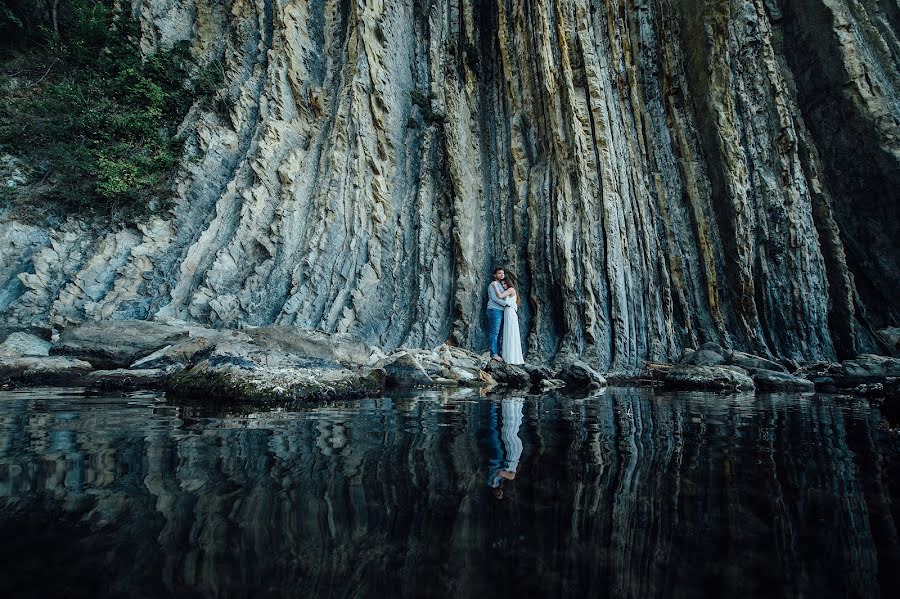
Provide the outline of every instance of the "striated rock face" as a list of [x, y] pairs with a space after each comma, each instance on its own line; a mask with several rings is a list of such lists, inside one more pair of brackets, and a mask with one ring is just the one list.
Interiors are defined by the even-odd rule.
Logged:
[[106, 230], [73, 220], [47, 230], [4, 220], [0, 229], [0, 316], [5, 323], [64, 325], [85, 320], [174, 317], [213, 326], [277, 324], [353, 333], [382, 348], [437, 345], [447, 339], [478, 351], [484, 347], [484, 290], [492, 267], [499, 263], [518, 275], [524, 302], [519, 314], [531, 357], [573, 353], [604, 369], [629, 369], [709, 342], [770, 357], [831, 359], [881, 350], [873, 330], [900, 323], [897, 196], [900, 185], [900, 13], [889, 3], [830, 0], [629, 0], [441, 1], [132, 0], [146, 53], [188, 39], [201, 63], [222, 59], [226, 71], [221, 114], [194, 109], [183, 125], [189, 142], [175, 190], [176, 209], [133, 228]]

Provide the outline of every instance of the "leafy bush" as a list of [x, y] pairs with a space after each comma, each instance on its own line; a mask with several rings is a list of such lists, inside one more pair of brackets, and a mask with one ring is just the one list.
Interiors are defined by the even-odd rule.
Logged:
[[[0, 152], [16, 156], [32, 169], [31, 180], [42, 182], [27, 195], [20, 190], [5, 190], [6, 201], [41, 203], [63, 212], [113, 212], [128, 219], [146, 213], [150, 205], [165, 207], [175, 167], [184, 143], [176, 131], [195, 100], [213, 96], [222, 83], [220, 63], [196, 70], [187, 42], [143, 58], [137, 45], [136, 23], [115, 11], [113, 0], [62, 0], [54, 22], [34, 27], [35, 18], [7, 0], [0, 0], [0, 30], [19, 27], [20, 48], [6, 48], [0, 58]], [[191, 70], [200, 73], [192, 83]]]

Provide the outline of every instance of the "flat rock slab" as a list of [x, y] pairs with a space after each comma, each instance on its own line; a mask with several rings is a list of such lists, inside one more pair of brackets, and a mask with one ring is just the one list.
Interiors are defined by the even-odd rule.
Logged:
[[161, 368], [157, 369], [144, 369], [136, 370], [130, 369], [96, 370], [84, 375], [83, 380], [85, 385], [103, 391], [155, 390], [164, 388], [165, 382], [178, 369], [168, 368]]
[[350, 369], [337, 367], [321, 366], [322, 360], [263, 350], [251, 344], [224, 344], [217, 347], [190, 368], [167, 378], [164, 389], [173, 396], [220, 402], [278, 402], [356, 398], [381, 395], [385, 386], [385, 370], [377, 368]]
[[514, 365], [494, 360], [489, 360], [484, 370], [499, 384], [518, 389], [526, 389], [532, 387], [532, 381], [531, 376], [527, 370], [521, 366]]
[[900, 359], [877, 355], [867, 354], [863, 354], [854, 359], [842, 361], [845, 376], [861, 380], [868, 379], [875, 380], [887, 377], [900, 377]]
[[585, 361], [572, 357], [565, 357], [557, 360], [556, 365], [556, 372], [554, 378], [565, 382], [567, 388], [572, 390], [593, 389], [599, 388], [607, 386], [607, 382], [605, 378]]
[[751, 391], [755, 389], [754, 381], [743, 371], [737, 367], [678, 365], [671, 369], [665, 378], [666, 386], [674, 389], [687, 390], [735, 391]]
[[792, 391], [811, 392], [815, 390], [815, 383], [807, 379], [794, 376], [783, 372], [764, 370], [757, 370], [752, 374], [752, 378], [758, 390], [763, 391]]
[[[434, 383], [433, 379], [425, 369], [422, 364], [412, 352], [402, 351], [391, 356], [385, 360], [384, 367], [386, 374], [386, 382], [388, 386], [393, 387], [428, 386]], [[436, 376], [434, 378], [443, 378]]]
[[733, 351], [728, 354], [727, 364], [743, 368], [751, 371], [758, 370], [764, 370], [784, 373], [788, 370], [782, 365], [769, 359], [739, 351]]
[[23, 332], [15, 332], [10, 334], [0, 346], [0, 357], [21, 357], [25, 356], [40, 357], [44, 357], [49, 356], [49, 351], [51, 347], [51, 343], [41, 338], [31, 334]]
[[383, 356], [380, 351], [366, 344], [356, 336], [344, 333], [329, 334], [286, 326], [267, 326], [244, 330], [258, 347], [276, 351], [282, 351], [296, 355], [333, 361], [350, 366], [370, 366]]
[[40, 385], [63, 384], [75, 384], [80, 382], [86, 374], [93, 370], [90, 363], [77, 359], [68, 357], [50, 356], [52, 357], [32, 357], [0, 358], [0, 380], [17, 384]]
[[187, 338], [189, 333], [186, 327], [177, 325], [137, 320], [92, 322], [70, 327], [63, 330], [58, 341], [53, 344], [50, 353], [54, 355], [65, 355], [85, 360], [97, 368], [122, 368], [127, 367], [136, 361], [166, 346]]

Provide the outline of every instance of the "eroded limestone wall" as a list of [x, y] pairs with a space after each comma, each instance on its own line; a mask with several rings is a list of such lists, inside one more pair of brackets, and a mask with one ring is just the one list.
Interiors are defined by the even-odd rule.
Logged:
[[810, 359], [878, 349], [871, 327], [897, 324], [897, 191], [900, 178], [897, 11], [891, 2], [840, 2], [829, 0], [494, 0], [369, 0], [133, 0], [147, 53], [186, 38], [202, 61], [222, 60], [226, 70], [220, 113], [193, 110], [183, 125], [190, 139], [176, 189], [177, 208], [134, 229], [106, 231], [73, 220], [50, 230], [3, 222], [0, 308], [5, 321], [62, 324], [88, 319], [176, 317], [224, 327], [276, 323], [358, 333], [379, 346], [435, 345], [448, 338], [477, 350], [484, 347], [483, 295], [493, 264], [504, 265], [518, 276], [526, 302], [519, 313], [531, 356], [551, 357], [561, 350], [582, 353], [604, 368], [627, 369], [676, 355], [682, 347], [711, 341], [764, 354]]

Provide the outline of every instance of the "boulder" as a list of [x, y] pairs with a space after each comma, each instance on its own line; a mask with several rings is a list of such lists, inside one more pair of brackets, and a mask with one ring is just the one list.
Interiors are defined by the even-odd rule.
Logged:
[[390, 356], [384, 361], [384, 368], [386, 375], [386, 384], [391, 387], [428, 386], [432, 384], [432, 378], [425, 370], [420, 362], [412, 352], [404, 350], [402, 350]]
[[267, 326], [244, 330], [254, 343], [261, 347], [275, 351], [284, 351], [295, 355], [335, 361], [346, 366], [371, 366], [384, 357], [380, 351], [368, 345], [352, 334], [331, 334], [303, 329], [291, 326]]
[[721, 353], [708, 349], [701, 349], [691, 353], [684, 361], [679, 363], [685, 365], [708, 366], [718, 366], [726, 363], [726, 359]]
[[545, 366], [537, 365], [525, 364], [521, 366], [529, 375], [533, 386], [539, 386], [543, 381], [553, 379], [553, 374], [549, 368]]
[[2, 324], [0, 327], [0, 340], [4, 340], [14, 333], [23, 333], [37, 337], [46, 341], [51, 341], [53, 330], [47, 326], [27, 325], [20, 325]]
[[786, 373], [788, 371], [783, 365], [759, 356], [738, 351], [734, 351], [729, 354], [727, 364], [742, 368], [749, 371], [762, 370]]
[[439, 352], [443, 354], [445, 361], [448, 361], [450, 366], [461, 368], [470, 371], [475, 372], [479, 371], [486, 365], [488, 358], [462, 349], [454, 346], [445, 345]]
[[763, 370], [757, 370], [752, 373], [752, 379], [757, 389], [761, 391], [792, 391], [813, 392], [816, 386], [813, 381], [807, 379], [794, 376], [781, 371]]
[[92, 370], [92, 366], [88, 362], [68, 357], [50, 356], [52, 357], [22, 357], [0, 358], [0, 380], [6, 383], [36, 385], [52, 385], [79, 384], [85, 375]]
[[41, 357], [47, 357], [51, 346], [50, 342], [28, 333], [20, 332], [15, 332], [10, 334], [0, 346], [0, 357], [20, 357], [24, 356]]
[[526, 389], [531, 387], [531, 376], [525, 369], [520, 366], [494, 360], [490, 360], [484, 369], [498, 384], [518, 389]]
[[384, 391], [386, 375], [384, 369], [363, 367], [350, 369], [338, 366], [330, 360], [301, 356], [260, 348], [248, 343], [221, 343], [208, 352], [189, 368], [168, 377], [165, 383], [166, 392], [174, 397], [222, 402], [274, 402], [343, 399], [381, 395]]
[[691, 390], [736, 391], [749, 391], [755, 388], [753, 380], [748, 376], [747, 372], [737, 367], [681, 365], [677, 365], [669, 371], [665, 378], [666, 386], [674, 389]]
[[53, 344], [50, 351], [51, 355], [65, 355], [85, 360], [97, 368], [117, 368], [126, 367], [138, 360], [166, 346], [187, 338], [190, 332], [184, 326], [137, 320], [109, 320], [70, 326], [63, 330], [57, 342]]
[[896, 377], [900, 376], [900, 359], [877, 355], [869, 354], [863, 354], [854, 359], [846, 360], [842, 363], [844, 372], [846, 376], [858, 379], [874, 380], [889, 377]]
[[177, 366], [187, 367], [196, 355], [213, 347], [215, 342], [206, 337], [197, 337], [188, 339], [164, 347], [134, 362], [129, 368], [138, 370], [151, 369], [158, 369]]
[[176, 367], [168, 368], [144, 369], [136, 370], [130, 369], [96, 370], [91, 372], [84, 376], [83, 383], [88, 386], [103, 391], [155, 390], [164, 388], [165, 382], [169, 376], [181, 369]]
[[892, 352], [900, 352], [900, 327], [888, 327], [877, 331], [879, 336]]
[[703, 344], [699, 348], [699, 350], [709, 351], [717, 353], [721, 355], [725, 355], [726, 351], [722, 347], [722, 346], [715, 342], [708, 342]]
[[607, 385], [606, 379], [597, 371], [584, 361], [570, 356], [565, 356], [556, 361], [556, 372], [553, 378], [561, 380], [565, 382], [567, 388], [574, 390], [603, 387]]

